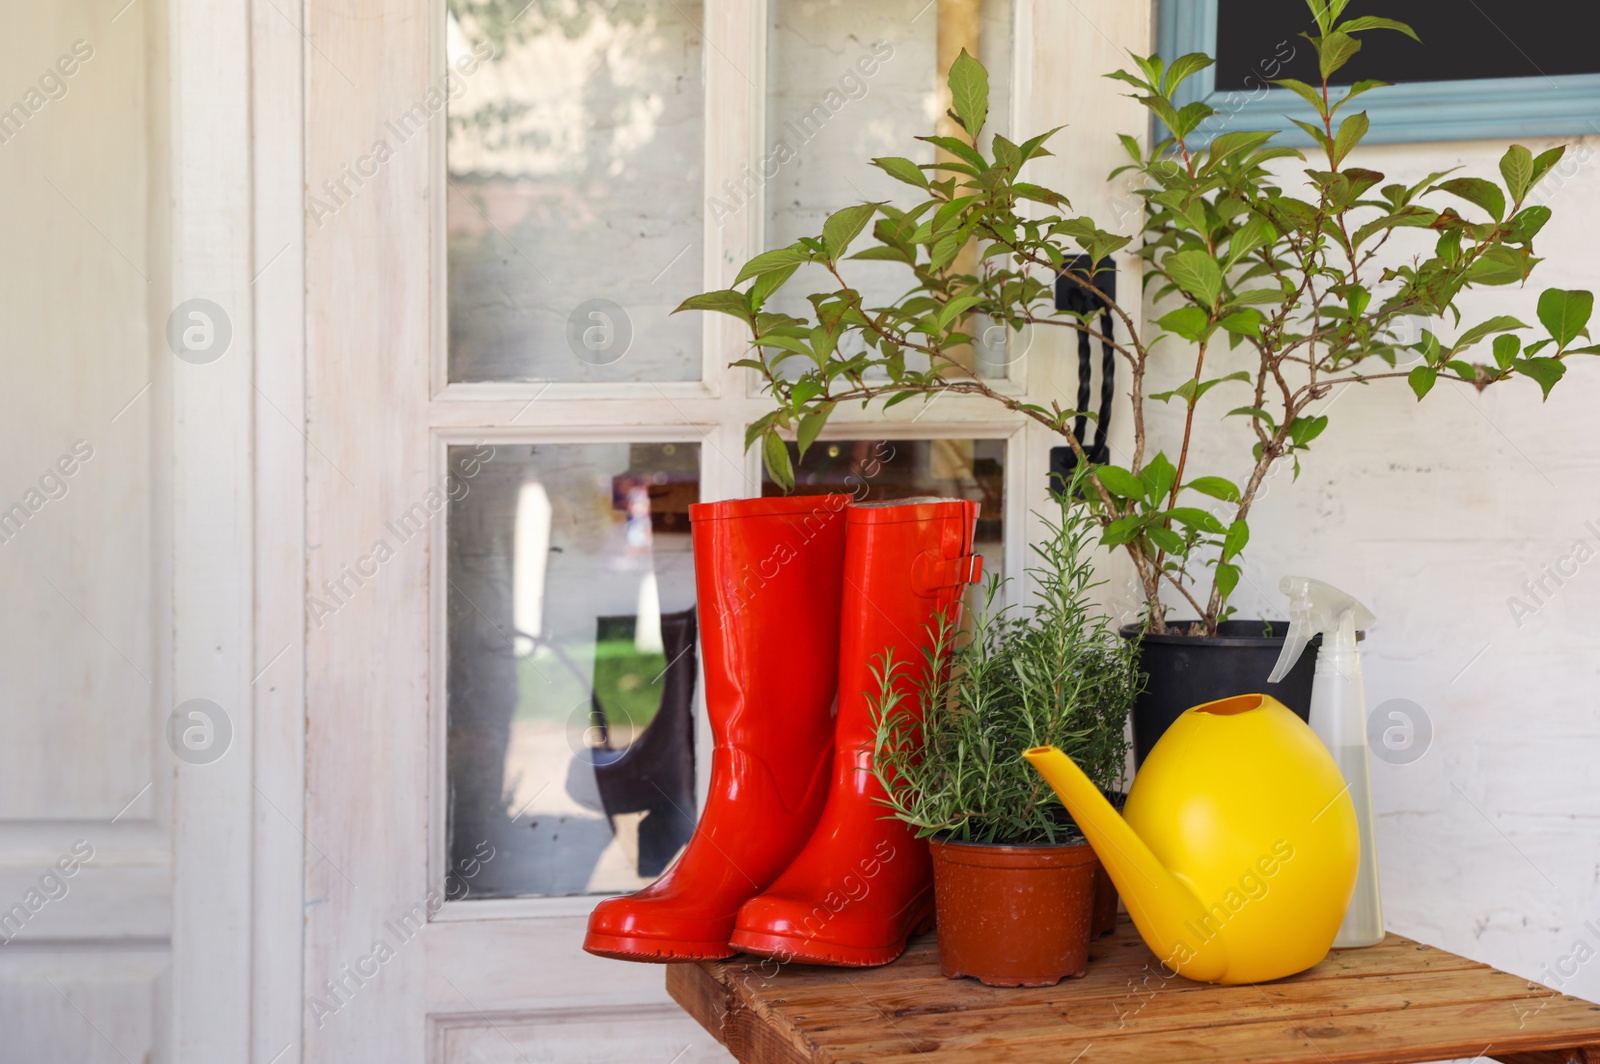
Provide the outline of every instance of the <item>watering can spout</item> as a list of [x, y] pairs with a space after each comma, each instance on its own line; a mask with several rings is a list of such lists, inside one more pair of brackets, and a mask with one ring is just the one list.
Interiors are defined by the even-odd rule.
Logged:
[[1206, 933], [1206, 913], [1192, 888], [1166, 868], [1086, 775], [1065, 753], [1051, 745], [1026, 750], [1022, 756], [1044, 777], [1066, 807], [1113, 880], [1136, 927], [1162, 963], [1187, 977], [1204, 981], [1219, 981], [1228, 969], [1227, 953], [1218, 937]]

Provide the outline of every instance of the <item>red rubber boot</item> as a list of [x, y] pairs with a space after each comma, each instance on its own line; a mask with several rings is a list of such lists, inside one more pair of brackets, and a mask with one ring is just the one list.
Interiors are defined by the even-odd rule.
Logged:
[[977, 503], [957, 500], [915, 500], [903, 503], [851, 506], [849, 516], [840, 658], [839, 710], [832, 788], [820, 822], [799, 856], [770, 888], [743, 905], [730, 943], [741, 950], [804, 963], [850, 966], [884, 965], [901, 955], [909, 938], [933, 924], [932, 870], [927, 845], [877, 802], [884, 792], [871, 771], [874, 731], [868, 699], [880, 686], [871, 671], [886, 647], [893, 647], [895, 661], [909, 665], [896, 674], [896, 684], [912, 706], [936, 616], [960, 601], [966, 584], [978, 578], [981, 560], [972, 553]]
[[806, 843], [826, 802], [832, 757], [847, 495], [728, 501], [690, 506], [707, 712], [714, 738], [709, 799], [683, 855], [654, 884], [633, 894], [603, 901], [591, 913], [583, 949], [599, 956], [655, 963], [733, 956], [729, 940], [740, 905], [770, 885]]

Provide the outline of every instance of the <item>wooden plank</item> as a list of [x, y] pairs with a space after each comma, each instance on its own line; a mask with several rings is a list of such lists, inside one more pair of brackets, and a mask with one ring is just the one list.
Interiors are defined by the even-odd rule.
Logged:
[[666, 985], [669, 996], [708, 1032], [720, 1041], [724, 1041], [724, 1023], [729, 1007], [730, 991], [713, 973], [712, 967], [698, 964], [671, 964], [666, 966]]
[[708, 970], [713, 966], [694, 964], [667, 965], [667, 989], [672, 998], [741, 1061], [761, 1061], [773, 1064], [802, 1064], [819, 1059], [819, 1047], [805, 1038], [771, 1006], [753, 1006], [740, 995], [737, 982], [725, 984]]
[[881, 1030], [871, 1042], [837, 1040], [833, 1031], [817, 1059], [912, 1061], [981, 1059], [994, 1062], [1033, 1061], [1046, 1057], [1072, 1060], [1081, 1054], [1099, 1064], [1139, 1064], [1146, 1061], [1183, 1061], [1195, 1064], [1367, 1064], [1433, 1061], [1458, 1057], [1472, 1058], [1490, 1051], [1552, 1048], [1581, 1039], [1570, 1033], [1518, 1029], [1492, 1002], [1405, 1010], [1403, 1018], [1369, 1014], [1353, 1023], [1297, 1024], [1269, 1016], [1257, 1023], [1208, 1026], [1202, 1015], [1189, 1028], [1152, 1034], [1129, 1032], [1088, 1035], [1065, 1028], [1024, 1039], [975, 1033], [958, 1039], [903, 1019], [895, 1030]]
[[1565, 1061], [1563, 1046], [1592, 1044], [1600, 1034], [1600, 1006], [1566, 996], [1491, 967], [1393, 935], [1375, 948], [1336, 952], [1310, 972], [1261, 986], [1215, 987], [1159, 973], [1153, 958], [1125, 919], [1115, 934], [1092, 945], [1089, 974], [1046, 988], [992, 989], [970, 980], [946, 980], [937, 973], [937, 941], [930, 935], [915, 941], [895, 965], [863, 970], [771, 966], [752, 958], [695, 966], [670, 980], [684, 983], [673, 995], [742, 1060], [891, 1060], [899, 1058], [1030, 1060], [1093, 1050], [1095, 1060], [1327, 1061], [1334, 1064], [1479, 1056], [1497, 1049], [1524, 1064]]

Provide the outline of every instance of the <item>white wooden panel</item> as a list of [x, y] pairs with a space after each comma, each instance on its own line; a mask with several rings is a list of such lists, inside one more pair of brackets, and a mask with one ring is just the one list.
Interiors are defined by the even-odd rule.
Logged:
[[514, 1011], [535, 1002], [542, 1007], [657, 1005], [668, 1000], [664, 985], [664, 968], [657, 965], [620, 963], [588, 955], [580, 949], [588, 917], [583, 915], [453, 923], [436, 921], [426, 929], [424, 942], [427, 955], [427, 1008], [430, 1013], [462, 1012], [477, 1008], [490, 1012]]
[[[308, 582], [314, 589], [368, 553], [387, 521], [404, 512], [428, 491], [429, 225], [434, 173], [426, 138], [412, 137], [331, 217], [306, 225], [307, 392]], [[370, 954], [384, 924], [426, 900], [427, 876], [428, 549], [421, 536], [406, 545], [334, 615], [308, 629], [306, 714], [312, 745], [307, 758], [307, 995], [316, 996], [346, 966]], [[308, 57], [306, 171], [313, 187], [371, 151], [386, 122], [426, 97], [430, 74], [431, 23], [441, 9], [416, 0], [312, 0], [306, 8], [313, 51]], [[420, 950], [401, 954], [331, 1018], [306, 1012], [305, 1060], [323, 1062], [365, 1060], [421, 1064], [426, 1026], [421, 1005]]]
[[254, 0], [251, 6], [252, 104], [255, 230], [252, 269], [256, 329], [255, 478], [256, 627], [252, 675], [256, 710], [254, 861], [252, 1061], [256, 1064], [290, 1064], [299, 1060], [303, 1009], [304, 872], [307, 847], [304, 837], [305, 502], [304, 299], [304, 128], [303, 57], [309, 50], [296, 22], [301, 10], [272, 0]]
[[[165, 941], [170, 934], [172, 919], [171, 869], [164, 865], [101, 866], [91, 863], [69, 878], [62, 877], [48, 864], [37, 869], [0, 871], [0, 941], [23, 943], [43, 941]], [[110, 856], [103, 851], [96, 854], [97, 859]]]
[[163, 948], [100, 949], [33, 951], [13, 945], [0, 954], [0, 1053], [4, 1059], [32, 1064], [124, 1064], [162, 1059], [162, 1014], [165, 1010], [168, 957]]
[[170, 300], [174, 309], [197, 299], [211, 300], [230, 323], [230, 346], [208, 361], [177, 360], [171, 374], [172, 669], [174, 702], [204, 698], [216, 704], [231, 722], [231, 743], [219, 760], [204, 764], [175, 762], [172, 1061], [230, 1064], [248, 1059], [251, 1015], [252, 817], [258, 794], [253, 777], [253, 512], [252, 423], [254, 404], [249, 62], [249, 10], [244, 0], [172, 0], [167, 4], [169, 156], [171, 193]]
[[8, 607], [0, 617], [0, 703], [5, 709], [6, 742], [0, 745], [0, 818], [110, 818], [151, 779], [154, 678], [151, 420], [146, 324], [148, 153], [144, 10], [130, 10], [114, 26], [87, 0], [67, 3], [7, 5], [0, 45], [0, 68], [7, 72], [4, 107], [20, 102], [24, 122], [8, 109], [0, 126], [0, 227], [8, 253], [0, 259], [0, 354], [6, 385], [0, 434], [0, 570]]
[[493, 1015], [476, 1012], [434, 1020], [430, 1064], [613, 1064], [617, 1062], [661, 1062], [665, 1064], [723, 1064], [734, 1058], [671, 1001], [663, 1005], [629, 1009], [586, 1009]]

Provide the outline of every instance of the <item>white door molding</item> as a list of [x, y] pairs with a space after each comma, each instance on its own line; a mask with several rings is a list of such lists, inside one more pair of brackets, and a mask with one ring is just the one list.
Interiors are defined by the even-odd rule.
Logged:
[[[211, 344], [220, 349], [223, 328], [231, 334], [226, 348], [209, 360], [199, 356], [171, 361], [172, 701], [207, 699], [221, 708], [232, 735], [223, 756], [208, 763], [163, 758], [174, 774], [173, 881], [170, 1060], [210, 1064], [248, 1060], [251, 1011], [254, 707], [252, 695], [254, 605], [252, 424], [254, 419], [250, 103], [250, 15], [247, 3], [210, 0], [167, 0], [164, 33], [167, 49], [167, 166], [171, 206], [167, 301], [152, 313], [153, 339], [164, 347], [167, 317], [179, 307], [182, 321], [215, 330]], [[205, 319], [189, 319], [185, 303], [199, 298], [216, 306], [197, 308]]]

